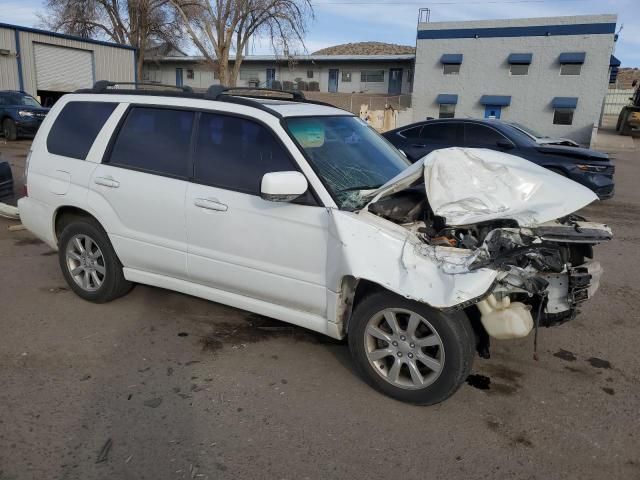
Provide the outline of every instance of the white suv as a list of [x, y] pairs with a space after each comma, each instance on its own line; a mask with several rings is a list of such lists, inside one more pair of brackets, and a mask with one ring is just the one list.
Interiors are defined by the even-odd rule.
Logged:
[[19, 201], [20, 217], [28, 229], [59, 252], [60, 266], [68, 284], [82, 299], [104, 303], [127, 293], [135, 282], [158, 286], [255, 312], [341, 339], [347, 336], [356, 367], [369, 384], [394, 398], [418, 404], [434, 404], [452, 395], [469, 374], [475, 353], [488, 357], [489, 338], [525, 337], [535, 327], [556, 325], [574, 317], [577, 305], [594, 294], [601, 268], [592, 258], [592, 245], [611, 238], [610, 229], [569, 214], [596, 199], [588, 189], [521, 159], [493, 151], [466, 149], [437, 150], [411, 167], [404, 156], [353, 114], [294, 95], [289, 99], [266, 97], [264, 92], [213, 88], [207, 93], [123, 90], [101, 81], [93, 89], [65, 96], [51, 109], [32, 144], [27, 166], [27, 195]]

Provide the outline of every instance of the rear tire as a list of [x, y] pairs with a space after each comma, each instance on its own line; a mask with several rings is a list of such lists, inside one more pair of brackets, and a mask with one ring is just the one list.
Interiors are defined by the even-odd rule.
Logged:
[[3, 121], [2, 125], [2, 129], [5, 139], [9, 141], [13, 141], [17, 140], [17, 126], [13, 120], [7, 118]]
[[387, 291], [380, 291], [365, 297], [356, 307], [349, 323], [348, 334], [349, 347], [357, 370], [368, 384], [382, 393], [401, 401], [419, 405], [431, 405], [444, 401], [455, 393], [470, 373], [475, 352], [475, 336], [470, 323], [463, 312], [448, 314], [418, 302], [407, 299]]
[[121, 264], [115, 252], [105, 231], [95, 220], [79, 217], [64, 227], [60, 235], [58, 256], [61, 269], [67, 283], [72, 290], [83, 299], [96, 303], [105, 303], [124, 295], [130, 291], [133, 285], [124, 278]]

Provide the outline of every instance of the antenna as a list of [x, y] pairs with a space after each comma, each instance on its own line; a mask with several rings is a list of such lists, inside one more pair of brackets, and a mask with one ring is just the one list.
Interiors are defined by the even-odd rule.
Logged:
[[430, 9], [428, 8], [420, 8], [419, 10], [418, 19], [418, 23], [428, 23], [430, 20]]

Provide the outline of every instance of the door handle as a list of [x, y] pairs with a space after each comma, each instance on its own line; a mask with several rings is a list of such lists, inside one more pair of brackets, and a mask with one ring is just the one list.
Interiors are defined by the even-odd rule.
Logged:
[[120, 183], [114, 179], [110, 177], [97, 177], [94, 179], [94, 183], [100, 185], [105, 186], [111, 188], [118, 188], [120, 185]]
[[224, 212], [228, 210], [228, 206], [214, 199], [200, 198], [196, 198], [194, 201], [194, 205], [198, 207], [210, 210], [219, 211]]
[[417, 148], [425, 148], [428, 146], [424, 144], [413, 144], [412, 147]]

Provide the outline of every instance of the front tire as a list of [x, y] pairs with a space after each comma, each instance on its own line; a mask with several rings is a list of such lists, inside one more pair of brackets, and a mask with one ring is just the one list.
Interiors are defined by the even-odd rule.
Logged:
[[17, 140], [17, 126], [13, 120], [7, 118], [3, 121], [2, 125], [2, 129], [5, 139], [9, 141], [13, 141]]
[[96, 303], [104, 303], [115, 299], [129, 292], [133, 285], [124, 278], [121, 264], [112, 246], [106, 233], [98, 223], [92, 219], [78, 218], [64, 228], [59, 238], [59, 262], [66, 281], [69, 286], [77, 295], [86, 300]]
[[444, 401], [455, 393], [470, 373], [475, 352], [475, 340], [472, 328], [464, 313], [445, 314], [441, 311], [386, 291], [381, 291], [366, 297], [356, 306], [348, 328], [349, 347], [357, 369], [367, 383], [384, 394], [401, 401], [419, 405], [431, 405]]

